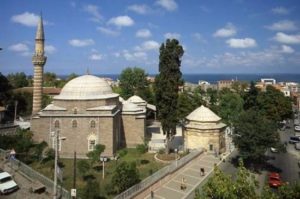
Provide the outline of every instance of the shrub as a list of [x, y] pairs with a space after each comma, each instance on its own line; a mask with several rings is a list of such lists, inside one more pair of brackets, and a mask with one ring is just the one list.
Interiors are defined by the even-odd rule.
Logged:
[[159, 149], [158, 153], [160, 154], [164, 154], [165, 153], [165, 149], [164, 148], [160, 148], [162, 149]]
[[118, 151], [118, 155], [119, 157], [123, 157], [127, 154], [127, 150], [126, 149], [122, 149]]
[[143, 154], [147, 152], [147, 146], [144, 144], [138, 144], [136, 147], [136, 151], [137, 149], [138, 153]]

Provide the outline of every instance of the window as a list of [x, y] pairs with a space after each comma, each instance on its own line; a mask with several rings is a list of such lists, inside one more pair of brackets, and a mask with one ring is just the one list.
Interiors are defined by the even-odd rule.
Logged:
[[96, 141], [94, 140], [89, 140], [88, 146], [88, 150], [91, 151], [93, 151], [95, 149]]
[[77, 128], [77, 120], [72, 120], [72, 128]]
[[213, 151], [213, 144], [210, 144], [209, 146], [209, 150], [212, 151]]
[[73, 110], [74, 114], [77, 114], [77, 110], [78, 111], [76, 106]]
[[54, 125], [55, 128], [60, 128], [60, 124], [58, 120], [55, 120]]
[[96, 126], [96, 124], [94, 120], [93, 119], [90, 123], [90, 127], [93, 128], [97, 127]]

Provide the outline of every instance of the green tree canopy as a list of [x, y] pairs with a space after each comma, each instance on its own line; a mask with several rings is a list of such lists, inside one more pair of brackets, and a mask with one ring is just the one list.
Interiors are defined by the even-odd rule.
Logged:
[[87, 157], [91, 160], [91, 167], [95, 162], [100, 161], [100, 156], [105, 149], [105, 146], [100, 144], [98, 144], [96, 145], [94, 150], [87, 153]]
[[149, 96], [151, 99], [151, 95], [148, 82], [147, 79], [147, 75], [143, 69], [136, 67], [132, 68], [128, 67], [122, 71], [119, 78], [120, 82], [119, 87], [120, 85], [120, 95], [125, 99], [126, 99], [134, 95], [137, 95], [144, 99], [144, 100], [149, 101]]
[[292, 102], [290, 98], [284, 96], [284, 94], [280, 91], [272, 86], [267, 86], [266, 91], [267, 92], [262, 92], [258, 95], [257, 99], [257, 103], [258, 109], [262, 111], [262, 112], [267, 118], [276, 122], [282, 121], [284, 119], [291, 118], [292, 114]]
[[155, 79], [155, 88], [156, 100], [157, 114], [158, 118], [161, 122], [163, 133], [166, 134], [167, 140], [167, 148], [166, 152], [169, 153], [169, 148], [168, 144], [170, 140], [176, 132], [176, 126], [178, 122], [177, 112], [178, 96], [179, 86], [182, 85], [181, 73], [180, 69], [181, 63], [181, 58], [184, 52], [182, 47], [176, 39], [167, 39], [166, 43], [163, 43], [160, 48], [159, 65], [159, 73]]
[[252, 109], [256, 109], [257, 107], [257, 98], [260, 91], [255, 87], [255, 83], [252, 81], [251, 80], [250, 87], [249, 91], [245, 94], [244, 99], [245, 103], [244, 104], [244, 108], [245, 110]]
[[28, 82], [26, 74], [23, 72], [16, 72], [18, 73], [14, 73], [8, 74], [7, 78], [12, 86], [15, 88], [19, 88], [28, 86]]
[[118, 164], [112, 175], [111, 183], [117, 193], [124, 191], [140, 181], [139, 177], [139, 173], [134, 162], [130, 163], [124, 162], [120, 162], [122, 163]]
[[11, 90], [12, 86], [10, 84], [8, 79], [0, 72], [0, 105], [2, 105], [2, 106], [6, 104], [6, 103], [10, 97], [10, 95], [9, 91]]
[[236, 178], [233, 180], [232, 176], [228, 175], [223, 172], [217, 167], [215, 165], [213, 177], [209, 178], [208, 182], [204, 185], [203, 189], [202, 198], [199, 194], [196, 199], [204, 198], [203, 199], [209, 198], [220, 199], [256, 199], [260, 197], [256, 192], [257, 187], [258, 189], [258, 184], [254, 177], [244, 166], [242, 161], [240, 161]]
[[219, 113], [222, 119], [224, 119], [227, 123], [231, 123], [232, 124], [236, 122], [239, 117], [240, 114], [243, 110], [243, 100], [239, 94], [230, 92], [227, 92], [220, 96], [219, 105]]
[[277, 131], [276, 125], [273, 121], [269, 120], [265, 117], [259, 112], [258, 112], [251, 109], [242, 113], [241, 113], [239, 118], [237, 122], [236, 121], [235, 135], [233, 140], [235, 144], [239, 150], [241, 157], [246, 159], [259, 160], [263, 157], [267, 149], [273, 146], [279, 146], [279, 136]]

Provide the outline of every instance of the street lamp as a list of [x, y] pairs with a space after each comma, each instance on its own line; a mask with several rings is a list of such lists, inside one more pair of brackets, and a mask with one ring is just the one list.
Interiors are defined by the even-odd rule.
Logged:
[[177, 159], [177, 155], [178, 149], [176, 147], [174, 150], [175, 154], [176, 166], [176, 168], [178, 164]]
[[102, 179], [104, 179], [105, 175], [105, 169], [104, 171], [105, 167], [105, 163], [108, 159], [108, 158], [104, 156], [100, 156], [100, 161], [102, 161]]
[[57, 199], [57, 177], [58, 165], [57, 167], [58, 159], [58, 145], [60, 141], [60, 140], [64, 140], [67, 138], [65, 137], [59, 137], [59, 130], [51, 132], [51, 137], [55, 138], [55, 160], [54, 165], [55, 163], [54, 172], [54, 177], [53, 194], [53, 199]]

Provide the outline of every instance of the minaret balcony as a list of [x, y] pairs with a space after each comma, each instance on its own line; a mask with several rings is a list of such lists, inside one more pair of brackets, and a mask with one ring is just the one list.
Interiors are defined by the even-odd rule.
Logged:
[[43, 55], [33, 55], [32, 59], [32, 63], [35, 65], [44, 65], [46, 63], [47, 57]]

